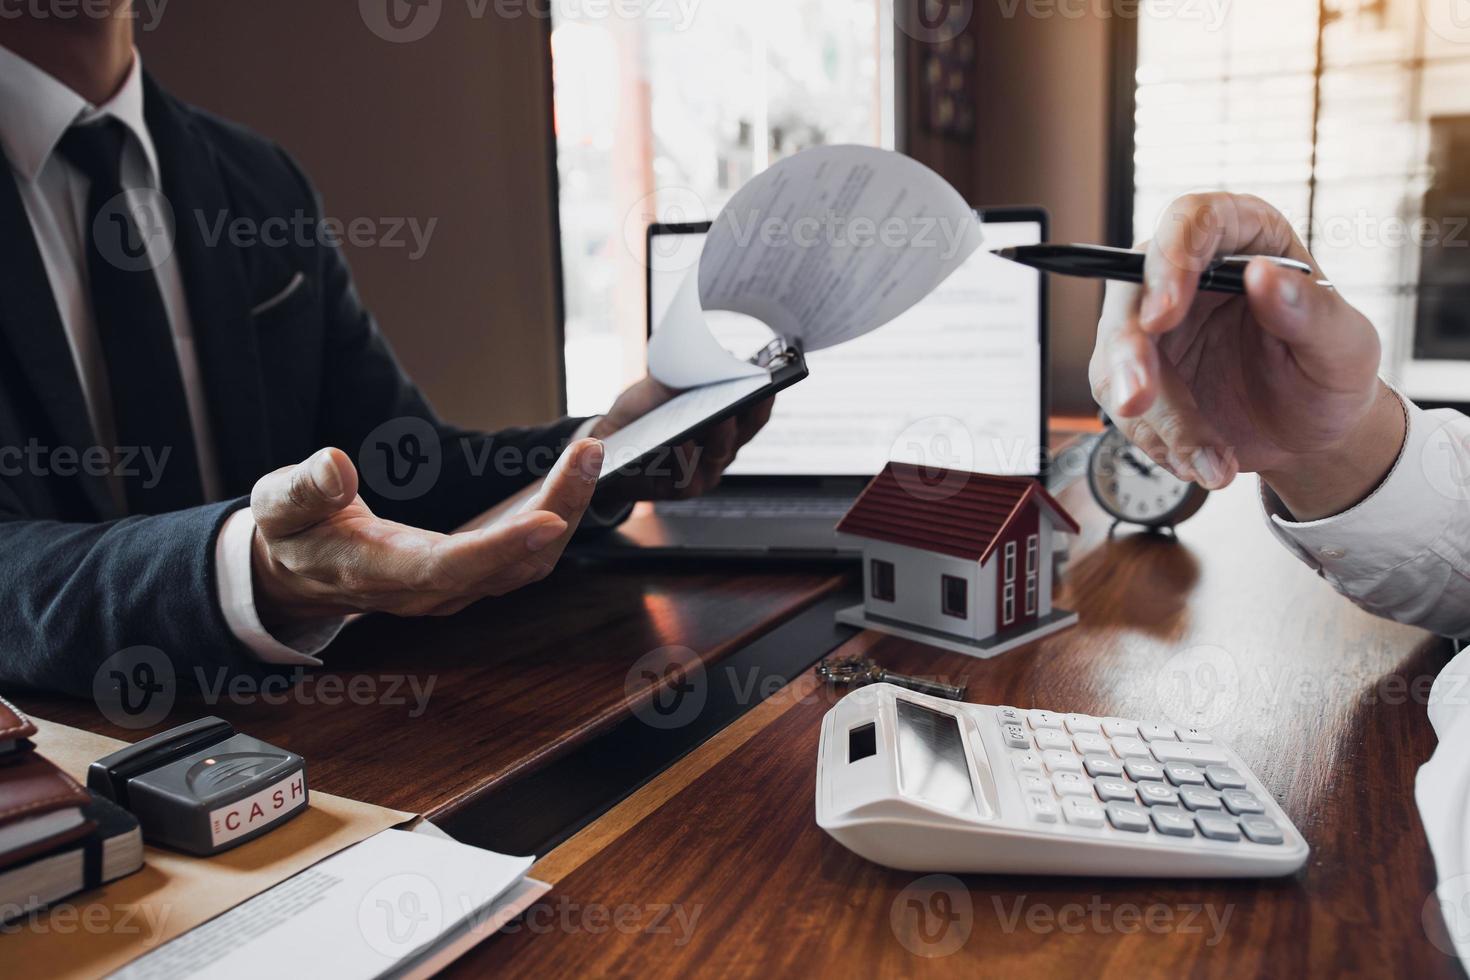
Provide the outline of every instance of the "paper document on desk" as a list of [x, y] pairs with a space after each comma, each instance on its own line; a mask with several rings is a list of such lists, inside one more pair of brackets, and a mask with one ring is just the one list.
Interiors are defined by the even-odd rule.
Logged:
[[367, 980], [381, 977], [428, 978], [511, 920], [550, 888], [524, 877], [533, 859], [506, 856], [427, 834], [389, 829], [332, 856], [130, 964], [114, 976], [120, 980], [182, 980], [189, 977], [216, 980], [259, 980], [263, 977], [312, 976]]
[[734, 314], [756, 319], [785, 344], [808, 352], [831, 347], [879, 328], [927, 296], [982, 244], [981, 226], [972, 209], [942, 177], [910, 157], [870, 147], [844, 145], [810, 149], [779, 162], [747, 183], [715, 219], [697, 266], [692, 269], [651, 337], [648, 361], [653, 378], [679, 389], [767, 374], [764, 369], [723, 347], [710, 330], [709, 316]]

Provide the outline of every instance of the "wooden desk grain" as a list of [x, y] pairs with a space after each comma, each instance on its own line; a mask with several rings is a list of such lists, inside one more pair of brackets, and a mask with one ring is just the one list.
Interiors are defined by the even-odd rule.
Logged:
[[[354, 623], [328, 654], [326, 667], [309, 671], [303, 682], [272, 705], [248, 691], [249, 704], [182, 695], [165, 723], [132, 732], [109, 723], [90, 701], [20, 695], [16, 703], [37, 716], [131, 741], [201, 715], [216, 714], [260, 738], [303, 755], [313, 788], [439, 819], [452, 818], [481, 798], [571, 752], [630, 717], [630, 705], [649, 694], [648, 687], [625, 681], [642, 655], [669, 646], [688, 647], [704, 664], [716, 664], [774, 626], [847, 583], [850, 572], [757, 568], [734, 571], [672, 565], [663, 567], [565, 566], [544, 583], [442, 620], [401, 620], [377, 616]], [[426, 711], [418, 706], [414, 686], [427, 694]]]
[[1180, 530], [1179, 542], [1136, 536], [1109, 541], [1104, 519], [1076, 486], [1063, 499], [1084, 524], [1060, 602], [1082, 612], [1081, 627], [988, 662], [868, 632], [850, 642], [848, 651], [869, 650], [892, 669], [968, 682], [970, 701], [1206, 724], [1238, 751], [1274, 794], [1314, 849], [1305, 869], [1289, 879], [1235, 882], [974, 876], [915, 885], [922, 876], [883, 869], [848, 852], [814, 825], [815, 760], [820, 720], [835, 698], [804, 675], [546, 857], [534, 871], [556, 887], [513, 933], [495, 936], [450, 970], [454, 976], [797, 976], [1137, 976], [1461, 975], [1457, 962], [1430, 944], [1423, 921], [1436, 878], [1413, 798], [1414, 773], [1435, 747], [1423, 700], [1448, 648], [1420, 631], [1372, 619], [1340, 597], [1271, 541], [1255, 506], [1253, 480], [1243, 480]]

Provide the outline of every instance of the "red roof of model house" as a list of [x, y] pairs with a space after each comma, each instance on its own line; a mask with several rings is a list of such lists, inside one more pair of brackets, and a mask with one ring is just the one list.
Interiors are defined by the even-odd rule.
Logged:
[[981, 474], [892, 462], [873, 480], [837, 526], [838, 532], [985, 563], [1006, 528], [1033, 499], [1051, 513], [1058, 524], [1075, 533], [1080, 530], [1076, 522], [1035, 479]]

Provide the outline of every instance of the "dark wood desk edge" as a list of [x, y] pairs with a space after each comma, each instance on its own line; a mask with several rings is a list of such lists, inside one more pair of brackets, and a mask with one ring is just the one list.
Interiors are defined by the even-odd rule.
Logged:
[[[481, 781], [452, 800], [420, 815], [432, 821], [451, 820], [512, 783], [549, 766], [610, 731], [633, 715], [637, 707], [652, 700], [657, 689], [651, 686], [638, 697], [624, 702], [601, 713], [577, 729], [570, 737], [542, 747], [522, 757], [515, 765]], [[701, 651], [701, 658], [708, 663], [716, 663], [746, 647], [773, 630], [800, 615], [827, 596], [843, 588], [849, 582], [850, 574], [838, 572], [804, 594], [786, 613], [743, 631], [708, 651]]]

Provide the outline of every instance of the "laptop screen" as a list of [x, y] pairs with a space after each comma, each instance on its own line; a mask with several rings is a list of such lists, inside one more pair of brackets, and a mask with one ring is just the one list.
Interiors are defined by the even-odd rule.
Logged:
[[[985, 221], [983, 247], [922, 302], [884, 327], [839, 347], [807, 354], [811, 377], [778, 396], [770, 424], [741, 452], [728, 474], [745, 477], [872, 476], [890, 459], [998, 474], [1036, 475], [1040, 470], [1044, 381], [1042, 288], [1038, 272], [987, 254], [991, 248], [1040, 243], [1045, 233], [1042, 216], [1025, 213], [1025, 220]], [[650, 312], [653, 325], [659, 323], [688, 271], [696, 264], [704, 232], [657, 228], [650, 254]], [[710, 313], [710, 328], [727, 348], [744, 357], [769, 342], [770, 332], [747, 317]]]

